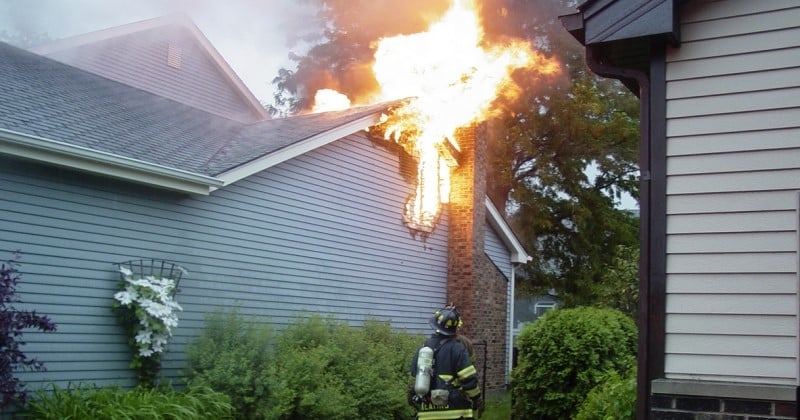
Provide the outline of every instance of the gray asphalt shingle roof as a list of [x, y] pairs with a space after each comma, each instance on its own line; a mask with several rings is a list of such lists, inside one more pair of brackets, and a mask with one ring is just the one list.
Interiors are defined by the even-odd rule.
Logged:
[[380, 104], [341, 111], [267, 120], [250, 124], [240, 123], [58, 62], [0, 42], [0, 129], [8, 130], [200, 174], [213, 176], [290, 145], [355, 120], [388, 108], [390, 104]]

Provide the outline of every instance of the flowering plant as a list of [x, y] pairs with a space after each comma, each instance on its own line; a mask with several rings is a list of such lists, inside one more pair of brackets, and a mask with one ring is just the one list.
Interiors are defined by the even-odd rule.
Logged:
[[127, 268], [121, 265], [120, 270], [123, 278], [121, 291], [115, 293], [112, 308], [118, 315], [120, 321], [126, 328], [129, 335], [129, 343], [134, 351], [131, 367], [137, 370], [139, 382], [145, 385], [153, 385], [157, 373], [160, 367], [160, 358], [178, 322], [177, 311], [183, 310], [174, 298], [176, 288], [175, 279], [155, 276], [136, 276]]

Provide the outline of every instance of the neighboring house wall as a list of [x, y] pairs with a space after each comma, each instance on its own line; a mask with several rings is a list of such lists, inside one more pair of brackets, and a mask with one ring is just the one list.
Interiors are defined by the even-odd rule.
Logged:
[[163, 374], [176, 379], [185, 363], [184, 348], [202, 331], [204, 314], [236, 308], [242, 313], [279, 326], [292, 322], [295, 317], [316, 313], [358, 326], [367, 316], [390, 321], [394, 327], [427, 334], [430, 330], [426, 321], [432, 310], [446, 303], [448, 215], [444, 215], [433, 233], [424, 237], [412, 234], [403, 224], [401, 212], [412, 187], [400, 173], [398, 151], [380, 139], [374, 143], [360, 132], [273, 167], [206, 196], [188, 196], [0, 156], [0, 228], [4, 260], [14, 250], [21, 250], [20, 307], [50, 316], [59, 328], [56, 333], [25, 332], [25, 353], [44, 362], [47, 372], [20, 372], [20, 378], [34, 388], [54, 383], [134, 384], [134, 372], [129, 369], [130, 355], [126, 340], [110, 309], [119, 278], [115, 263], [144, 257], [176, 261], [187, 269], [175, 299], [184, 307], [176, 334], [165, 355]]
[[798, 195], [800, 184], [800, 3], [795, 0], [759, 2], [739, 0], [714, 2], [690, 1], [681, 13], [681, 47], [666, 49], [666, 293], [664, 378], [652, 382], [651, 415], [655, 419], [723, 417], [728, 418], [795, 418], [798, 378]]
[[756, 2], [752, 1], [690, 2], [681, 17], [681, 47], [667, 50], [667, 185], [666, 336], [665, 377], [670, 378], [789, 385], [797, 384], [798, 193], [800, 186], [800, 5], [797, 1]]
[[800, 393], [798, 357], [798, 260], [800, 209], [800, 0], [751, 1], [747, 0], [586, 0], [575, 14], [560, 17], [565, 28], [586, 47], [587, 64], [598, 75], [619, 79], [640, 97], [642, 107], [641, 158], [642, 237], [637, 395], [637, 418], [667, 419], [702, 418], [781, 419], [796, 418]]

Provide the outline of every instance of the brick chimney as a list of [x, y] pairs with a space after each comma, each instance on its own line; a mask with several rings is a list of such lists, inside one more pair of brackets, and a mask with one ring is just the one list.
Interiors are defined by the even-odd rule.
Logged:
[[[475, 365], [486, 392], [505, 388], [505, 374], [507, 347], [507, 319], [508, 281], [489, 259], [485, 252], [486, 207], [485, 203], [487, 187], [486, 175], [488, 167], [487, 148], [489, 131], [486, 123], [460, 130], [457, 134], [457, 141], [460, 147], [459, 165], [451, 173], [450, 213], [447, 300], [455, 304], [461, 313], [464, 324], [461, 332], [475, 342]], [[483, 368], [486, 362], [486, 379], [483, 383]]]

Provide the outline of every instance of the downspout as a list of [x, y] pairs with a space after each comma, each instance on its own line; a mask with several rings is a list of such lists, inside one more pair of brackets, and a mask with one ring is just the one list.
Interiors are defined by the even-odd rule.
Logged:
[[509, 309], [508, 348], [506, 356], [506, 381], [507, 389], [510, 389], [511, 377], [514, 366], [514, 353], [515, 341], [514, 332], [516, 319], [515, 321], [515, 282], [516, 272], [515, 265], [512, 264], [511, 269], [510, 290], [508, 308]]
[[586, 46], [586, 63], [595, 74], [610, 78], [635, 80], [639, 87], [640, 113], [640, 149], [639, 156], [640, 178], [640, 218], [639, 229], [640, 251], [638, 275], [639, 279], [639, 303], [637, 316], [639, 324], [637, 376], [637, 392], [636, 419], [649, 419], [649, 409], [650, 381], [658, 368], [653, 369], [648, 348], [651, 332], [649, 326], [651, 311], [650, 300], [651, 294], [649, 278], [651, 250], [650, 236], [651, 182], [650, 147], [650, 78], [646, 73], [628, 68], [617, 67], [603, 63], [603, 57], [598, 46]]

